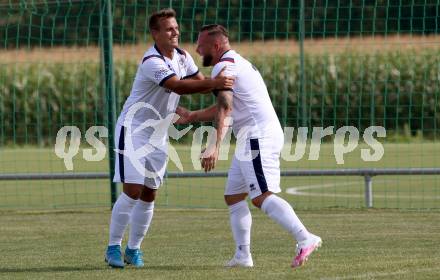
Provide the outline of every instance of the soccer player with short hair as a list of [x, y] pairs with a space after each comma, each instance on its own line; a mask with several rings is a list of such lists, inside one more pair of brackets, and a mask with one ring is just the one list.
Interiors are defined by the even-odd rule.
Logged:
[[116, 157], [114, 182], [123, 182], [123, 191], [117, 200], [112, 210], [109, 234], [109, 242], [105, 257], [106, 262], [112, 267], [123, 268], [124, 264], [121, 251], [121, 244], [125, 229], [130, 223], [130, 232], [124, 258], [126, 263], [139, 267], [144, 265], [140, 246], [152, 220], [156, 190], [161, 186], [167, 161], [168, 135], [168, 128], [171, 124], [173, 119], [168, 116], [173, 116], [179, 101], [180, 95], [201, 92], [209, 92], [217, 88], [230, 88], [233, 84], [233, 79], [219, 75], [212, 79], [205, 79], [198, 69], [189, 53], [178, 47], [179, 27], [176, 21], [176, 12], [171, 9], [165, 9], [152, 14], [149, 21], [150, 32], [155, 42], [154, 46], [147, 50], [140, 63], [134, 80], [131, 92], [125, 103], [115, 128], [115, 146], [118, 150]]
[[217, 104], [201, 110], [191, 112], [184, 108], [178, 107], [176, 113], [182, 117], [176, 122], [182, 124], [193, 122], [215, 120], [217, 127], [217, 137], [214, 145], [208, 145], [202, 157], [202, 166], [207, 172], [215, 167], [221, 142], [226, 129], [225, 118], [230, 115], [232, 119], [232, 128], [237, 140], [237, 148], [229, 170], [224, 196], [230, 211], [230, 222], [234, 239], [236, 244], [236, 251], [234, 257], [225, 265], [229, 267], [241, 266], [246, 267], [253, 267], [253, 262], [250, 251], [250, 237], [252, 220], [250, 211], [245, 200], [249, 194], [252, 203], [279, 224], [295, 238], [297, 242], [296, 254], [292, 263], [292, 267], [301, 266], [315, 249], [320, 246], [322, 242], [321, 238], [309, 232], [299, 219], [290, 204], [275, 194], [280, 192], [280, 166], [279, 159], [284, 140], [283, 132], [262, 77], [256, 68], [247, 60], [230, 48], [228, 37], [228, 32], [222, 25], [213, 25], [203, 26], [198, 36], [197, 49], [198, 54], [203, 56], [203, 66], [214, 66], [212, 70], [212, 76], [216, 76], [226, 65], [226, 75], [235, 76], [233, 88], [214, 91], [217, 96]]

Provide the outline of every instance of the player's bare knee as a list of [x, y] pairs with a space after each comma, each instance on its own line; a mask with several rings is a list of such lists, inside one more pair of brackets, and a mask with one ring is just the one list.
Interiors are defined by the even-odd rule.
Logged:
[[123, 183], [123, 192], [128, 196], [131, 198], [136, 200], [140, 198], [142, 192], [143, 186], [138, 184]]
[[151, 202], [155, 200], [156, 194], [156, 189], [152, 189], [148, 187], [144, 186], [142, 192], [140, 199], [147, 202]]
[[260, 197], [257, 197], [251, 200], [253, 205], [258, 208], [261, 208], [262, 203], [262, 199], [261, 201]]
[[241, 193], [243, 194], [228, 195], [224, 195], [225, 203], [229, 206], [230, 206], [246, 199], [247, 194], [245, 193]]
[[261, 207], [263, 203], [266, 198], [267, 197], [273, 193], [269, 191], [266, 192], [252, 199], [252, 203], [255, 207], [260, 208], [261, 208]]

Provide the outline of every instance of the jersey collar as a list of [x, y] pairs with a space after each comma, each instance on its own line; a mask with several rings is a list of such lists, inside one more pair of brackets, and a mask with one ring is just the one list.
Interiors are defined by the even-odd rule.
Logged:
[[[174, 48], [174, 52], [177, 52], [179, 55], [186, 56], [185, 52], [181, 49], [177, 48]], [[163, 55], [160, 51], [156, 44], [154, 44], [154, 47], [157, 52], [162, 58], [165, 62], [165, 56], [163, 56]], [[223, 53], [224, 55], [227, 51]]]
[[154, 47], [157, 52], [160, 56], [164, 57], [160, 51], [156, 44], [154, 44]]
[[222, 54], [219, 59], [220, 61], [226, 53], [232, 50], [230, 49], [228, 50], [227, 50], [224, 52]]

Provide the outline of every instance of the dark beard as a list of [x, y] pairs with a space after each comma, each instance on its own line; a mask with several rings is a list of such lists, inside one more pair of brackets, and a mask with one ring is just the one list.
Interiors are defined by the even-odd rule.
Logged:
[[213, 56], [211, 55], [206, 55], [204, 56], [203, 57], [203, 63], [202, 63], [204, 67], [210, 66], [213, 59]]

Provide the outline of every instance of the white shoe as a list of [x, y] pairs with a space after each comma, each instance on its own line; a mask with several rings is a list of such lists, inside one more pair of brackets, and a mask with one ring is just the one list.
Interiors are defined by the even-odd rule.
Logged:
[[307, 239], [297, 243], [296, 254], [293, 261], [291, 266], [295, 268], [300, 266], [304, 264], [308, 259], [312, 252], [322, 245], [322, 241], [320, 237], [312, 234], [310, 232], [310, 236]]
[[250, 255], [246, 258], [239, 258], [236, 256], [235, 256], [225, 264], [225, 267], [230, 267], [228, 268], [237, 267], [253, 267], [253, 261], [251, 256]]

